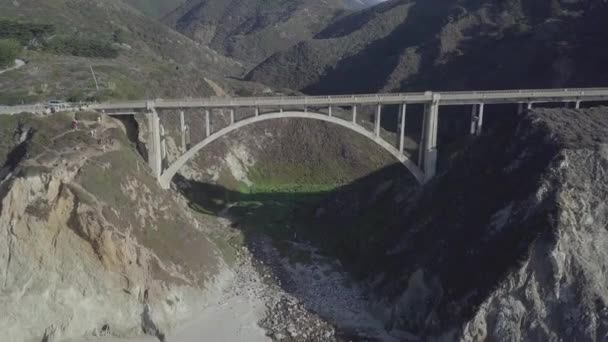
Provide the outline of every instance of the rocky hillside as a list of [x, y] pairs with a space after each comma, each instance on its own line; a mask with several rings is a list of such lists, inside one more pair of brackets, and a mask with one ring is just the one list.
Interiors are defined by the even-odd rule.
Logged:
[[[367, 189], [341, 193], [317, 212], [337, 230], [342, 226], [350, 227], [355, 235], [366, 224], [368, 243], [361, 243], [336, 236], [334, 248], [347, 264], [369, 283], [378, 300], [378, 308], [390, 328], [407, 330], [427, 340], [496, 341], [561, 339], [583, 341], [600, 341], [608, 336], [608, 293], [605, 284], [608, 261], [608, 235], [605, 202], [608, 192], [604, 175], [608, 170], [606, 107], [579, 111], [560, 109], [539, 109], [504, 123], [471, 145], [443, 174], [423, 189], [412, 192], [411, 187], [395, 184], [388, 187], [381, 184]], [[370, 209], [350, 208], [351, 217], [345, 216], [340, 203], [359, 203], [356, 198], [377, 198], [376, 206]]]
[[373, 0], [334, 0], [312, 1], [308, 0], [286, 1], [253, 1], [233, 0], [227, 1], [189, 0], [163, 19], [167, 24], [197, 41], [238, 60], [255, 65], [275, 53], [286, 49], [299, 42], [309, 40], [322, 30], [332, 21], [354, 11], [374, 5], [381, 1]]
[[[194, 42], [119, 0], [100, 1], [94, 0], [67, 1], [63, 0], [43, 1], [17, 1], [1, 0], [0, 5], [0, 39], [10, 39], [18, 41], [25, 49], [17, 56], [27, 62], [23, 68], [0, 75], [0, 103], [9, 104], [25, 102], [46, 101], [50, 98], [66, 99], [74, 101], [91, 100], [148, 98], [174, 96], [201, 96], [215, 93], [208, 80], [222, 84], [225, 75], [239, 75], [242, 71], [242, 65]], [[96, 76], [97, 86], [92, 74], [91, 67]]]
[[[222, 286], [231, 276], [223, 261], [230, 249], [224, 244], [221, 250], [211, 239], [214, 221], [200, 216], [194, 216], [172, 193], [161, 190], [127, 137], [124, 126], [118, 121], [108, 118], [98, 122], [98, 115], [80, 113], [81, 126], [76, 130], [70, 129], [72, 115], [59, 114], [44, 118], [24, 115], [0, 117], [0, 231], [0, 307], [4, 308], [0, 321], [0, 341], [46, 341], [105, 335], [124, 337], [145, 333], [161, 338], [166, 332], [185, 319], [190, 319], [207, 304], [209, 293]], [[89, 134], [94, 128], [95, 138]]]
[[150, 16], [154, 18], [161, 19], [168, 15], [174, 11], [186, 2], [186, 0], [124, 0], [129, 4], [143, 13]]
[[388, 2], [335, 20], [310, 41], [302, 42], [285, 51], [271, 56], [248, 74], [247, 79], [278, 85], [311, 93], [338, 93], [435, 89], [439, 90], [595, 86], [603, 85], [608, 71], [600, 61], [608, 52], [601, 43], [607, 39], [602, 20], [608, 12], [606, 2], [593, 0], [539, 2], [531, 0], [498, 1], [481, 3], [477, 1], [422, 1], [399, 0]]

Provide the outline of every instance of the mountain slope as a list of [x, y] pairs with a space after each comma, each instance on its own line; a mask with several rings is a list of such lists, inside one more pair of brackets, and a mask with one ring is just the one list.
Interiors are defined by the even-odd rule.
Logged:
[[298, 42], [309, 39], [324, 28], [331, 20], [347, 12], [354, 6], [358, 7], [365, 5], [354, 3], [347, 4], [342, 0], [325, 0], [321, 1], [299, 0], [286, 2], [274, 1], [250, 0], [246, 1], [240, 0], [219, 1], [205, 0], [190, 0], [183, 5], [166, 18], [165, 22], [202, 44], [207, 44], [218, 51], [242, 61], [253, 63], [258, 63], [275, 52], [284, 50]]
[[[125, 127], [117, 120], [107, 117], [97, 121], [99, 114], [79, 113], [80, 129], [69, 129], [73, 114], [57, 114], [45, 117], [22, 115], [0, 117], [0, 136], [3, 147], [0, 151], [0, 267], [0, 303], [3, 313], [0, 317], [0, 341], [49, 341], [108, 335], [119, 337], [135, 336], [143, 333], [160, 336], [192, 316], [207, 304], [209, 292], [230, 275], [219, 249], [211, 240], [214, 220], [196, 217], [170, 193], [160, 189], [125, 133]], [[97, 129], [96, 137], [90, 137], [89, 129]]]
[[[221, 83], [224, 75], [241, 73], [241, 65], [208, 48], [198, 45], [186, 37], [135, 10], [121, 1], [94, 1], [90, 0], [72, 1], [58, 0], [41, 2], [28, 0], [17, 2], [2, 0], [0, 4], [2, 24], [1, 37], [13, 38], [16, 34], [4, 28], [19, 24], [22, 30], [32, 29], [37, 24], [47, 24], [51, 31], [33, 40], [23, 40], [23, 45], [28, 47], [19, 57], [29, 62], [24, 68], [0, 75], [1, 103], [31, 102], [51, 98], [70, 98], [76, 101], [88, 99], [133, 98], [214, 94], [205, 77]], [[100, 54], [98, 46], [105, 47], [114, 53], [109, 55]], [[99, 91], [91, 74], [91, 65], [97, 77]]]
[[183, 4], [187, 0], [124, 0], [129, 4], [143, 13], [148, 15], [154, 18], [161, 19], [169, 14], [174, 11]]
[[[600, 341], [608, 335], [608, 293], [605, 283], [608, 260], [608, 218], [605, 208], [608, 186], [603, 176], [608, 170], [606, 107], [579, 111], [563, 109], [539, 109], [519, 117], [512, 117], [475, 142], [437, 179], [419, 192], [398, 185], [380, 190], [377, 186], [360, 193], [342, 193], [323, 208], [324, 217], [347, 227], [368, 232], [368, 240], [377, 242], [363, 245], [337, 238], [335, 251], [343, 254], [343, 262], [350, 264], [370, 284], [389, 327], [406, 330], [430, 341], [477, 341], [546, 340], [559, 339], [583, 341]], [[354, 198], [368, 198], [373, 195], [381, 201], [370, 209], [349, 208], [354, 215], [344, 218], [337, 209], [344, 200], [357, 203]], [[362, 222], [371, 216], [375, 219], [366, 223], [369, 227], [361, 229]]]
[[601, 43], [607, 38], [601, 22], [608, 9], [604, 2], [594, 0], [539, 2], [529, 0], [483, 3], [476, 1], [418, 1], [402, 0], [388, 2], [336, 20], [313, 39], [271, 56], [248, 74], [247, 79], [276, 84], [313, 93], [337, 93], [404, 90], [518, 88], [602, 85], [608, 72], [595, 56], [606, 56], [608, 52]]

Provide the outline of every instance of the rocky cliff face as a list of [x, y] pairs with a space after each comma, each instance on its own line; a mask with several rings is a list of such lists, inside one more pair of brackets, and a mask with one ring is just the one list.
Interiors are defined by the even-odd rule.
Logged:
[[[208, 296], [231, 276], [226, 269], [219, 251], [204, 232], [212, 227], [213, 223], [196, 221], [171, 194], [160, 190], [126, 137], [119, 122], [107, 118], [101, 123], [83, 117], [80, 130], [71, 130], [69, 117], [59, 114], [47, 118], [25, 117], [4, 118], [1, 132], [6, 139], [13, 130], [27, 129], [31, 136], [12, 151], [21, 151], [17, 157], [8, 158], [0, 185], [0, 305], [3, 313], [0, 319], [0, 339], [8, 341], [48, 341], [94, 335], [132, 336], [144, 333], [161, 337], [178, 323], [191, 317], [205, 306]], [[95, 137], [91, 136], [90, 130], [95, 130]]]
[[[504, 123], [474, 143], [442, 174], [430, 185], [418, 191], [394, 186], [392, 190], [375, 188], [369, 193], [383, 191], [383, 206], [372, 208], [383, 212], [369, 231], [369, 241], [382, 240], [379, 244], [367, 244], [351, 247], [358, 255], [356, 268], [369, 281], [372, 292], [378, 296], [378, 312], [385, 317], [389, 327], [404, 329], [426, 340], [449, 341], [484, 341], [554, 340], [601, 341], [608, 337], [608, 291], [606, 287], [608, 260], [608, 235], [605, 203], [608, 193], [604, 175], [608, 172], [608, 143], [606, 108], [584, 110], [540, 109]], [[370, 214], [364, 210], [348, 223]], [[344, 198], [353, 199], [353, 194], [345, 193]], [[324, 212], [331, 213], [331, 205]]]

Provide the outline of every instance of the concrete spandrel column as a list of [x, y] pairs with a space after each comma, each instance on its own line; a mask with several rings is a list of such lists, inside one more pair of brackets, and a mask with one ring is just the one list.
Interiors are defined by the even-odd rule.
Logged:
[[426, 138], [425, 136], [427, 131], [426, 126], [427, 125], [426, 114], [428, 112], [430, 104], [425, 104], [424, 107], [424, 116], [422, 122], [422, 130], [419, 141], [418, 146], [418, 164], [417, 164], [419, 168], [423, 169], [424, 158], [425, 154], [425, 142]]
[[529, 110], [533, 109], [533, 103], [531, 102], [530, 101], [527, 105], [527, 109]]
[[518, 103], [518, 109], [517, 114], [519, 115], [523, 113], [524, 108], [524, 104], [522, 103]]
[[181, 140], [182, 152], [186, 152], [186, 134], [185, 121], [184, 110], [180, 111], [180, 124]]
[[437, 151], [436, 144], [437, 146], [437, 141], [438, 119], [440, 94], [433, 94], [433, 99], [431, 104], [427, 105], [427, 109], [425, 112], [425, 118], [424, 160], [424, 165], [423, 169], [425, 174], [425, 181], [428, 181], [434, 177], [436, 173]]
[[352, 121], [355, 125], [357, 122], [357, 105], [353, 105], [352, 110]]
[[230, 124], [234, 124], [235, 122], [235, 109], [230, 109]]
[[255, 107], [254, 111], [255, 109], [255, 116], [259, 116], [260, 114], [260, 112], [259, 107]]
[[480, 104], [479, 105], [479, 112], [477, 118], [477, 124], [476, 133], [477, 135], [481, 135], [483, 126], [484, 114], [484, 104], [482, 103]]
[[208, 137], [211, 135], [210, 118], [210, 112], [209, 110], [205, 110], [205, 117], [206, 133], [206, 137]]
[[581, 105], [581, 101], [579, 100], [577, 101], [576, 101], [575, 105], [575, 109], [580, 109]]
[[472, 107], [471, 117], [470, 130], [470, 134], [473, 135], [476, 133], [476, 129], [477, 111], [477, 104], [473, 104]]
[[403, 103], [400, 107], [400, 127], [399, 150], [402, 154], [404, 151], [404, 146], [405, 130], [406, 116], [407, 104]]
[[331, 117], [333, 113], [332, 112], [332, 106], [330, 106], [332, 105], [328, 106], [328, 115]]
[[380, 137], [381, 123], [382, 109], [382, 105], [378, 103], [375, 118], [375, 135], [376, 137]]

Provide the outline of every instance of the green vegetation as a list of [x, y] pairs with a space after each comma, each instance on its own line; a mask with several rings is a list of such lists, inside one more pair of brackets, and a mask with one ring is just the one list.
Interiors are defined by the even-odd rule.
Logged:
[[3, 50], [11, 51], [15, 49], [15, 42], [21, 45], [25, 45], [34, 48], [41, 48], [45, 51], [61, 55], [70, 55], [84, 57], [109, 58], [114, 58], [118, 56], [119, 50], [111, 43], [123, 43], [125, 34], [120, 28], [113, 31], [111, 39], [97, 37], [85, 34], [73, 35], [61, 35], [53, 36], [56, 31], [56, 26], [49, 24], [42, 24], [31, 22], [24, 22], [4, 19], [0, 19], [0, 38], [7, 39], [11, 42], [10, 50], [6, 47], [0, 46], [0, 65], [2, 65], [3, 57]]
[[22, 48], [18, 41], [11, 39], [2, 39], [0, 42], [0, 67], [3, 67], [12, 65], [17, 57]]
[[75, 36], [57, 36], [45, 43], [44, 49], [47, 51], [58, 54], [67, 54], [82, 57], [109, 58], [116, 58], [119, 54], [119, 50], [115, 47], [113, 45], [111, 41], [98, 38]]
[[23, 45], [30, 45], [36, 41], [52, 35], [55, 31], [55, 27], [53, 25], [45, 24], [39, 24], [31, 22], [23, 22], [7, 19], [0, 19], [0, 38], [7, 39], [13, 39], [18, 41]]

